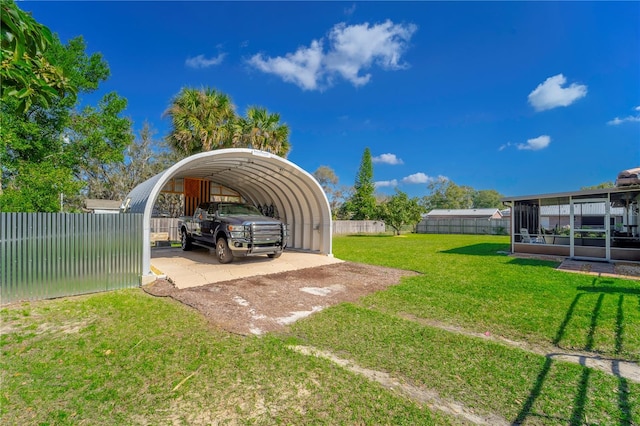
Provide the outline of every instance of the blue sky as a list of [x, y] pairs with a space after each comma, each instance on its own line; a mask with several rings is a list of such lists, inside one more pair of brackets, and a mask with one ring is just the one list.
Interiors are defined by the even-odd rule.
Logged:
[[278, 113], [291, 130], [289, 160], [311, 173], [323, 164], [333, 168], [343, 185], [353, 185], [364, 149], [369, 146], [374, 160], [374, 177], [380, 192], [392, 194], [396, 187], [412, 196], [428, 195], [427, 183], [443, 175], [459, 185], [496, 190], [507, 196], [577, 190], [581, 187], [615, 180], [618, 171], [640, 165], [640, 2], [164, 2], [24, 1], [18, 4], [65, 40], [82, 34], [90, 52], [101, 52], [111, 67], [111, 75], [98, 94], [83, 97], [90, 104], [105, 92], [116, 91], [129, 100], [126, 112], [138, 130], [146, 119], [163, 137], [169, 130], [169, 120], [161, 116], [181, 87], [212, 87], [229, 95], [241, 115], [253, 104]]

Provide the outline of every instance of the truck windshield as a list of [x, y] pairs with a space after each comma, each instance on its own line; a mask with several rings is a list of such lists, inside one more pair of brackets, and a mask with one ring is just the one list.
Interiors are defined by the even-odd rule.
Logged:
[[259, 210], [253, 206], [240, 204], [220, 204], [218, 209], [220, 216], [250, 215], [261, 215]]

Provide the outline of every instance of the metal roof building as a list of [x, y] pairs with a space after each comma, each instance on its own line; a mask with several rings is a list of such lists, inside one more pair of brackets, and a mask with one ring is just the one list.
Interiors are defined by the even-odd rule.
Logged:
[[[126, 197], [122, 207], [125, 212], [142, 213], [144, 217], [143, 275], [151, 276], [150, 263], [150, 221], [155, 203], [160, 193], [167, 187], [178, 181], [183, 183], [182, 190], [187, 191], [186, 179], [193, 179], [208, 183], [215, 183], [230, 189], [239, 194], [245, 202], [256, 205], [270, 204], [276, 208], [282, 220], [288, 225], [289, 233], [288, 247], [328, 255], [332, 255], [331, 230], [332, 223], [330, 207], [324, 191], [314, 177], [292, 162], [267, 152], [243, 148], [233, 148], [210, 151], [197, 154], [184, 159], [168, 169], [135, 187]], [[200, 201], [209, 201], [209, 192], [200, 196]]]
[[433, 209], [424, 216], [431, 218], [468, 218], [491, 219], [498, 219], [502, 217], [500, 210], [496, 208], [481, 208], [477, 209]]
[[120, 209], [122, 202], [114, 200], [90, 199], [86, 199], [84, 202], [84, 211], [91, 213], [102, 214], [116, 214], [120, 213]]

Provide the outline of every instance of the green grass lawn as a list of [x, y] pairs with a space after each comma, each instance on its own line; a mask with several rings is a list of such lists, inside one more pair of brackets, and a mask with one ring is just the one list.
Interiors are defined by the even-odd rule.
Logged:
[[445, 418], [390, 392], [360, 376], [356, 376], [325, 361], [295, 353], [283, 339], [274, 336], [246, 338], [222, 332], [209, 325], [195, 311], [168, 299], [154, 298], [139, 290], [125, 290], [111, 293], [27, 304], [2, 310], [2, 333], [0, 367], [0, 425], [77, 425], [181, 424], [190, 425], [217, 424], [437, 424], [450, 422]]
[[543, 348], [578, 350], [609, 358], [639, 362], [640, 358], [640, 282], [558, 272], [555, 263], [514, 258], [498, 253], [508, 249], [508, 237], [476, 236], [405, 235], [334, 237], [334, 255], [340, 259], [419, 271], [421, 275], [403, 279], [401, 284], [353, 303], [332, 307], [296, 323], [284, 334], [246, 338], [222, 332], [206, 323], [196, 312], [171, 300], [151, 297], [138, 289], [11, 306], [1, 310], [0, 395], [0, 424], [259, 424], [461, 424], [463, 420], [430, 408], [323, 358], [303, 355], [291, 349], [292, 344], [316, 347], [368, 369], [383, 372], [415, 388], [434, 391], [445, 401], [456, 401], [479, 415], [494, 414], [513, 424], [626, 425], [640, 424], [640, 384], [577, 365], [558, 361], [488, 339], [443, 330], [443, 326], [510, 339]]
[[555, 262], [515, 258], [500, 253], [508, 250], [508, 237], [478, 237], [458, 235], [408, 235], [400, 237], [343, 237], [334, 239], [334, 253], [337, 258], [352, 261], [415, 270], [424, 275], [403, 280], [402, 285], [366, 298], [363, 304], [390, 313], [404, 313], [457, 325], [480, 332], [486, 331], [515, 339], [544, 344], [554, 344], [561, 348], [595, 352], [608, 357], [640, 361], [640, 282], [557, 271]]

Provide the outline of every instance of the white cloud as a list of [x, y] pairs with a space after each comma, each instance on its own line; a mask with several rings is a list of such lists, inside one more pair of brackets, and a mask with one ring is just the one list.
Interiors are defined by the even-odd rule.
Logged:
[[448, 178], [444, 176], [439, 176], [436, 178], [431, 177], [422, 172], [418, 172], [402, 178], [400, 182], [396, 179], [375, 182], [374, 184], [376, 188], [387, 187], [396, 187], [399, 183], [408, 184], [422, 184], [430, 182], [437, 180], [448, 180]]
[[536, 111], [541, 111], [551, 109], [562, 106], [568, 106], [577, 100], [586, 96], [587, 92], [587, 86], [579, 84], [573, 83], [568, 87], [561, 87], [566, 84], [566, 79], [562, 73], [548, 78], [534, 89], [528, 96], [529, 103], [533, 106]]
[[425, 174], [421, 172], [420, 172], [404, 177], [402, 180], [403, 183], [413, 184], [417, 184], [426, 183], [431, 181], [434, 180], [434, 179]]
[[531, 150], [535, 151], [540, 150], [546, 148], [550, 144], [551, 140], [550, 136], [547, 135], [543, 135], [538, 137], [527, 140], [527, 143], [520, 143], [516, 145], [519, 150]]
[[221, 52], [217, 57], [210, 58], [208, 59], [202, 54], [195, 57], [190, 57], [186, 59], [185, 63], [187, 67], [194, 68], [207, 68], [212, 66], [219, 65], [223, 61], [226, 54]]
[[388, 20], [383, 23], [374, 25], [367, 23], [356, 25], [337, 24], [329, 32], [327, 37], [329, 46], [328, 51], [324, 51], [323, 40], [313, 40], [310, 47], [300, 47], [296, 52], [273, 58], [257, 54], [247, 61], [259, 70], [280, 76], [284, 81], [293, 83], [305, 90], [321, 90], [332, 85], [336, 76], [351, 82], [355, 86], [366, 85], [371, 79], [371, 74], [362, 72], [370, 69], [375, 65], [385, 70], [395, 70], [407, 68], [407, 64], [401, 61], [401, 57], [408, 47], [408, 43], [417, 29], [415, 24], [396, 24]]
[[374, 182], [374, 186], [377, 188], [384, 187], [394, 187], [398, 185], [398, 181], [395, 179], [391, 180], [385, 181], [380, 181]]
[[325, 63], [327, 71], [337, 73], [356, 86], [364, 85], [370, 81], [371, 74], [359, 75], [362, 70], [371, 68], [374, 63], [386, 70], [396, 70], [408, 67], [401, 61], [401, 55], [406, 50], [408, 42], [417, 28], [413, 23], [405, 26], [388, 21], [372, 26], [367, 23], [348, 26], [343, 23], [337, 25], [329, 32], [329, 39], [331, 43], [331, 50], [325, 55]]
[[403, 163], [402, 159], [397, 158], [395, 154], [387, 153], [386, 154], [382, 154], [379, 156], [372, 157], [372, 162], [375, 163], [380, 163], [394, 165], [399, 165], [403, 164]]
[[321, 42], [314, 40], [309, 48], [301, 47], [294, 54], [288, 53], [285, 58], [281, 57], [263, 59], [261, 54], [254, 55], [248, 62], [263, 72], [279, 75], [285, 81], [293, 83], [306, 90], [314, 90], [318, 88], [318, 80], [322, 74], [321, 66], [323, 55]]
[[634, 111], [637, 111], [638, 113], [636, 116], [632, 115], [622, 118], [616, 117], [613, 119], [607, 122], [608, 125], [619, 125], [626, 122], [640, 122], [640, 106], [634, 107]]

